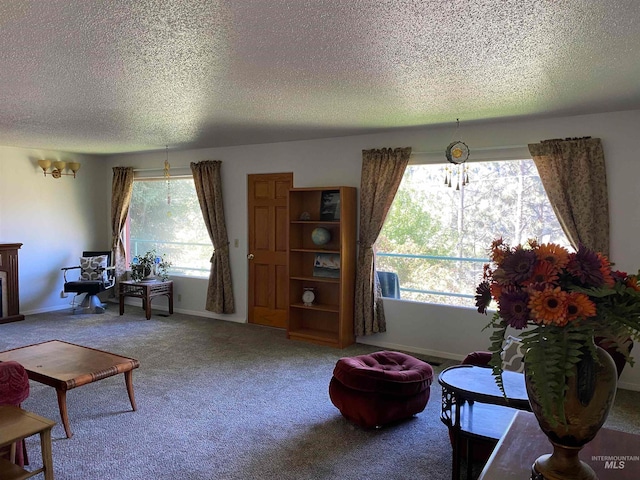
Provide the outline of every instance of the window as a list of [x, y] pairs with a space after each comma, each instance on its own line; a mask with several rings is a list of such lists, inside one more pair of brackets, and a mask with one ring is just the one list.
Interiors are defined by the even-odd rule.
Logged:
[[210, 260], [213, 249], [203, 218], [195, 190], [193, 179], [189, 177], [172, 178], [169, 184], [163, 179], [152, 179], [144, 178], [135, 180], [129, 214], [129, 222], [127, 244], [127, 257], [129, 261], [136, 255], [155, 249], [157, 254], [164, 255], [172, 265], [169, 271], [170, 275], [208, 276], [210, 269]]
[[[378, 271], [394, 272], [398, 275], [402, 299], [443, 304], [473, 307], [475, 290], [482, 277], [483, 267], [488, 261], [488, 249], [492, 241], [499, 237], [514, 245], [536, 237], [541, 243], [556, 242], [571, 248], [545, 193], [533, 159], [466, 163], [457, 174], [452, 164], [408, 165], [402, 181], [376, 245], [376, 263]], [[462, 177], [467, 174], [470, 182], [465, 185]], [[451, 187], [445, 181], [445, 168]]]

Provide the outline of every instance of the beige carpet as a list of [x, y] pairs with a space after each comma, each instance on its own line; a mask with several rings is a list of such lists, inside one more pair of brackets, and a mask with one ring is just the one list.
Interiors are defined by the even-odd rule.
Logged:
[[[111, 305], [105, 315], [72, 315], [67, 311], [28, 316], [25, 321], [0, 325], [0, 351], [55, 338], [137, 358], [141, 364], [133, 376], [138, 412], [131, 412], [122, 374], [68, 392], [67, 401], [73, 437], [67, 440], [60, 424], [53, 428], [53, 452], [56, 480], [140, 479], [149, 480], [201, 479], [292, 479], [376, 480], [407, 479], [450, 480], [451, 450], [446, 429], [439, 419], [441, 390], [435, 380], [427, 410], [408, 421], [381, 430], [365, 431], [345, 421], [328, 397], [328, 382], [337, 359], [380, 349], [360, 344], [340, 350], [287, 340], [281, 330], [175, 314], [169, 317], [156, 310], [148, 322], [140, 309], [129, 305], [124, 316], [117, 315], [117, 306]], [[608, 425], [637, 433], [639, 424], [637, 409], [640, 394], [622, 391]], [[31, 395], [24, 403], [24, 408], [60, 422], [54, 389], [31, 381]], [[33, 466], [40, 465], [39, 442], [34, 436], [27, 441]], [[443, 365], [434, 367], [436, 374], [454, 362], [444, 361]], [[442, 360], [415, 355], [427, 361]]]

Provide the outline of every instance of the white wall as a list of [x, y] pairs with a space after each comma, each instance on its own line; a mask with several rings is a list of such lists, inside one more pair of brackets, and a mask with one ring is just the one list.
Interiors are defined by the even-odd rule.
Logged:
[[[455, 132], [453, 125], [447, 127], [405, 129], [378, 134], [284, 143], [170, 152], [170, 162], [173, 167], [188, 167], [189, 162], [205, 160], [222, 160], [223, 190], [228, 231], [231, 244], [231, 262], [237, 314], [217, 317], [246, 322], [247, 282], [247, 174], [294, 171], [295, 187], [348, 185], [360, 187], [361, 149], [410, 146], [417, 152], [444, 151]], [[640, 214], [640, 188], [636, 185], [640, 174], [640, 164], [633, 140], [640, 129], [640, 110], [615, 113], [523, 121], [519, 120], [462, 125], [456, 135], [470, 146], [472, 160], [474, 149], [519, 145], [524, 146], [544, 139], [586, 136], [602, 138], [607, 163], [611, 214], [611, 258], [619, 269], [634, 271], [640, 266], [640, 252], [636, 244]], [[448, 307], [387, 299], [385, 305], [387, 320], [387, 332], [364, 338], [358, 338], [358, 342], [461, 359], [470, 351], [488, 347], [488, 332], [480, 332], [489, 319], [472, 309]], [[183, 291], [183, 302], [175, 304], [177, 309], [207, 316], [214, 316], [203, 310], [206, 285], [201, 281], [175, 279], [177, 292]], [[123, 155], [112, 158], [108, 164], [141, 168], [162, 167], [164, 151], [151, 154]], [[621, 380], [621, 386], [640, 390], [640, 367], [627, 368]], [[233, 241], [239, 239], [240, 248], [233, 248]]]
[[[24, 243], [19, 252], [19, 280], [21, 313], [35, 313], [68, 306], [70, 298], [60, 299], [60, 293], [63, 287], [63, 277], [60, 267], [76, 265], [83, 250], [110, 248], [105, 224], [107, 193], [103, 188], [104, 160], [93, 157], [41, 150], [0, 147], [0, 243]], [[45, 177], [37, 163], [42, 158], [80, 161], [81, 168], [76, 179], [67, 175], [55, 180], [52, 176]]]
[[[27, 151], [0, 148], [3, 159], [0, 163], [0, 240], [25, 243], [21, 257], [20, 285], [22, 313], [60, 308], [66, 301], [57, 298], [61, 286], [59, 268], [75, 258], [77, 252], [89, 247], [101, 247], [107, 243], [110, 235], [109, 217], [112, 167], [116, 165], [162, 169], [166, 152], [114, 156], [104, 159], [84, 161], [78, 180], [39, 178]], [[237, 313], [230, 315], [214, 315], [204, 310], [206, 281], [197, 279], [174, 278], [176, 292], [183, 300], [174, 304], [177, 311], [241, 322], [246, 322], [247, 284], [247, 175], [253, 173], [294, 172], [294, 186], [360, 186], [361, 150], [373, 148], [409, 146], [420, 152], [444, 151], [455, 133], [454, 125], [448, 127], [401, 129], [379, 134], [261, 145], [170, 152], [169, 159], [173, 169], [188, 169], [189, 163], [204, 160], [222, 160], [223, 190], [228, 231], [231, 244], [231, 264]], [[607, 163], [611, 216], [611, 259], [619, 269], [635, 272], [640, 266], [640, 250], [637, 245], [638, 226], [640, 222], [640, 186], [640, 163], [634, 141], [640, 126], [640, 110], [614, 113], [548, 119], [520, 120], [472, 124], [463, 122], [456, 136], [470, 146], [472, 160], [474, 149], [522, 145], [550, 138], [589, 136], [602, 138]], [[481, 331], [489, 319], [472, 309], [448, 307], [387, 299], [385, 305], [388, 332], [358, 339], [362, 343], [433, 354], [461, 359], [467, 352], [488, 347], [488, 334]], [[640, 390], [640, 366], [626, 368], [621, 380], [621, 387]], [[51, 253], [51, 244], [55, 243], [58, 259], [42, 258]], [[19, 171], [13, 172], [5, 163], [17, 163]], [[239, 248], [234, 248], [233, 239], [239, 239]], [[13, 194], [5, 192], [5, 184], [13, 190]], [[636, 346], [636, 355], [640, 356], [640, 346]], [[84, 163], [91, 164], [86, 173]], [[40, 280], [44, 270], [46, 280]], [[92, 218], [100, 219], [97, 226]], [[102, 180], [89, 182], [100, 176]]]

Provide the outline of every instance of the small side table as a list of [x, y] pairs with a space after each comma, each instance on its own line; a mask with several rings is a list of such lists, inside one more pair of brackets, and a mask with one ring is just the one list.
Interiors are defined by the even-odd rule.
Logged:
[[506, 399], [495, 382], [491, 368], [468, 365], [456, 365], [441, 371], [438, 381], [442, 387], [441, 421], [450, 428], [452, 435], [452, 480], [459, 480], [460, 476], [462, 440], [466, 438], [467, 456], [467, 466], [466, 479], [471, 478], [471, 440], [498, 442], [510, 423], [516, 410], [530, 410], [523, 374], [507, 371], [503, 372], [504, 387], [507, 395]]
[[15, 455], [15, 442], [38, 433], [40, 437], [43, 467], [30, 472], [7, 460], [0, 459], [0, 476], [3, 480], [24, 479], [43, 473], [45, 480], [54, 480], [52, 453], [51, 429], [57, 423], [14, 406], [0, 406], [0, 447], [11, 444], [11, 457]]
[[155, 280], [150, 281], [142, 281], [138, 282], [130, 281], [122, 281], [119, 285], [119, 312], [122, 316], [124, 312], [124, 297], [134, 297], [141, 298], [143, 302], [143, 307], [145, 310], [147, 320], [151, 319], [151, 300], [158, 296], [167, 296], [169, 300], [169, 314], [173, 314], [173, 281], [169, 280], [165, 281]]

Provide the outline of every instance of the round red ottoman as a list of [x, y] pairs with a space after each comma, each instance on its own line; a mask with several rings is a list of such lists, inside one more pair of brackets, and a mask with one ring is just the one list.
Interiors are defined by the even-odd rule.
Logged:
[[433, 374], [433, 370], [430, 365], [409, 355], [393, 351], [379, 351], [371, 354], [341, 358], [336, 364], [329, 386], [329, 394], [332, 402], [348, 420], [364, 428], [378, 427], [410, 417], [424, 410], [428, 402]]

